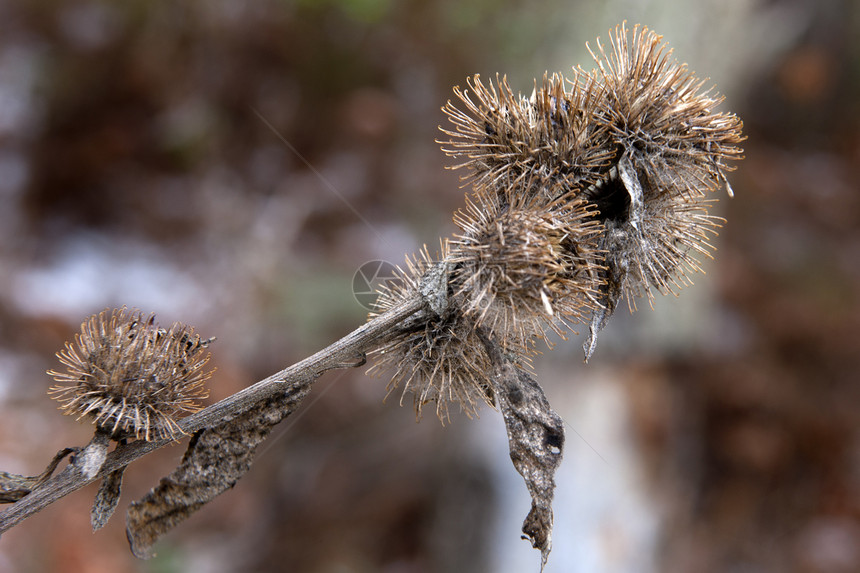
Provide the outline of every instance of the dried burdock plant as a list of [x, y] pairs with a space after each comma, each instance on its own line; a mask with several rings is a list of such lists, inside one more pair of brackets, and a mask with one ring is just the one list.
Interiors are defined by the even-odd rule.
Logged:
[[[102, 527], [112, 513], [119, 497], [123, 469], [133, 460], [186, 434], [194, 434], [180, 466], [128, 510], [126, 531], [134, 554], [145, 558], [161, 535], [231, 486], [249, 470], [257, 447], [274, 426], [297, 408], [315, 379], [328, 369], [363, 365], [368, 351], [376, 358], [371, 373], [392, 373], [388, 391], [412, 396], [417, 414], [431, 402], [444, 423], [453, 404], [472, 417], [482, 401], [501, 410], [508, 435], [511, 459], [531, 494], [532, 506], [521, 531], [541, 553], [541, 569], [550, 555], [553, 516], [554, 475], [563, 455], [564, 426], [529, 369], [538, 341], [565, 334], [578, 323], [589, 323], [586, 359], [594, 352], [597, 334], [625, 297], [632, 311], [637, 298], [677, 292], [712, 251], [710, 242], [722, 219], [709, 215], [710, 193], [724, 186], [729, 161], [741, 159], [742, 123], [734, 114], [715, 111], [722, 98], [712, 94], [647, 28], [620, 26], [610, 33], [609, 48], [597, 43], [595, 71], [574, 70], [570, 79], [545, 74], [529, 98], [514, 94], [503, 77], [485, 85], [477, 75], [455, 92], [463, 111], [449, 101], [443, 109], [453, 124], [442, 150], [459, 159], [473, 188], [465, 208], [453, 217], [460, 231], [432, 258], [425, 247], [382, 291], [367, 323], [316, 354], [195, 414], [204, 395], [208, 343], [182, 324], [160, 330], [149, 317], [123, 309], [94, 316], [83, 324], [81, 333], [58, 354], [67, 371], [51, 373], [59, 383], [50, 390], [67, 414], [90, 418], [98, 428], [89, 446], [75, 449], [75, 462], [51, 477], [59, 458], [39, 477], [0, 473], [0, 501], [15, 503], [0, 515], [0, 532], [100, 476], [104, 478], [90, 517], [94, 528]], [[119, 445], [107, 455], [110, 439]]]
[[707, 80], [700, 80], [686, 66], [671, 59], [672, 51], [662, 43], [662, 37], [646, 27], [634, 26], [631, 34], [623, 24], [610, 33], [609, 54], [598, 39], [598, 53], [591, 52], [599, 68], [590, 75], [589, 85], [599, 82], [603, 87], [594, 116], [594, 122], [608, 130], [611, 141], [616, 147], [616, 163], [623, 155], [628, 157], [639, 175], [652, 179], [662, 193], [702, 196], [725, 182], [725, 171], [732, 169], [724, 161], [741, 159], [741, 122], [735, 114], [715, 111], [724, 98], [705, 88]]
[[588, 85], [603, 85], [593, 121], [607, 130], [615, 151], [613, 166], [598, 183], [585, 188], [582, 194], [597, 206], [605, 229], [601, 246], [607, 253], [603, 309], [594, 314], [590, 337], [585, 346], [587, 357], [593, 352], [596, 336], [623, 296], [634, 309], [634, 296], [653, 297], [652, 288], [664, 294], [690, 283], [686, 272], [700, 270], [698, 256], [710, 257], [710, 240], [721, 220], [707, 215], [711, 202], [704, 199], [708, 193], [727, 183], [724, 173], [732, 168], [725, 161], [741, 159], [742, 122], [735, 114], [715, 111], [723, 98], [703, 89], [706, 81], [700, 80], [682, 64], [673, 61], [660, 36], [644, 27], [634, 26], [631, 37], [623, 24], [610, 33], [610, 48], [608, 52], [598, 40], [598, 53], [591, 51], [599, 67], [589, 76]]
[[486, 87], [477, 76], [467, 82], [468, 90], [453, 90], [466, 109], [461, 110], [450, 102], [443, 108], [456, 129], [442, 131], [452, 138], [442, 142], [446, 154], [467, 159], [454, 168], [467, 168], [466, 180], [472, 182], [481, 198], [494, 197], [481, 207], [505, 207], [523, 195], [550, 203], [561, 194], [589, 203], [603, 228], [596, 244], [606, 254], [602, 265], [599, 304], [591, 316], [591, 334], [585, 345], [586, 359], [594, 352], [596, 337], [623, 297], [634, 310], [636, 297], [670, 293], [691, 282], [687, 273], [700, 271], [700, 257], [710, 257], [710, 241], [722, 219], [708, 215], [707, 194], [726, 184], [727, 161], [741, 159], [742, 123], [735, 114], [715, 111], [723, 98], [712, 93], [685, 65], [675, 62], [658, 35], [644, 27], [635, 26], [631, 35], [624, 23], [610, 33], [610, 50], [598, 42], [596, 71], [588, 73], [576, 67], [566, 91], [560, 75], [546, 76], [530, 98], [514, 95], [504, 79]]
[[506, 348], [515, 347], [528, 348], [534, 337], [548, 342], [547, 331], [564, 336], [570, 323], [580, 322], [595, 310], [600, 256], [597, 243], [601, 227], [594, 219], [595, 214], [585, 202], [563, 196], [548, 205], [512, 193], [513, 203], [501, 208], [484, 199], [482, 189], [478, 194], [478, 203], [467, 199], [467, 209], [454, 215], [454, 220], [463, 232], [451, 242], [453, 250], [449, 260], [453, 264], [452, 279], [455, 299], [462, 299], [463, 312], [474, 319], [475, 324], [493, 332]]
[[508, 203], [510, 194], [546, 196], [552, 201], [552, 193], [564, 192], [599, 181], [601, 174], [607, 171], [614, 154], [606, 127], [593, 121], [602, 88], [589, 76], [582, 76], [581, 81], [575, 81], [569, 91], [565, 89], [565, 79], [558, 73], [548, 78], [546, 74], [530, 98], [514, 94], [504, 77], [485, 86], [478, 74], [467, 80], [467, 89], [454, 88], [455, 94], [466, 109], [461, 110], [450, 101], [442, 108], [455, 128], [451, 130], [439, 128], [452, 139], [439, 141], [447, 155], [465, 160], [452, 168], [466, 170], [463, 180], [476, 188], [499, 193], [501, 205]]
[[68, 342], [57, 355], [66, 371], [48, 371], [58, 383], [49, 390], [50, 395], [61, 403], [64, 414], [90, 419], [98, 429], [114, 439], [132, 438], [150, 441], [175, 438], [184, 434], [177, 424], [178, 417], [201, 409], [200, 400], [209, 396], [204, 384], [212, 373], [204, 369], [210, 357], [207, 350], [210, 340], [203, 340], [188, 326], [178, 323], [165, 330], [154, 324], [154, 315], [144, 316], [140, 312], [123, 309], [104, 311], [85, 320], [73, 343]]
[[[417, 316], [405, 321], [392, 330], [381, 345], [372, 352], [376, 360], [369, 373], [379, 375], [393, 371], [388, 388], [389, 394], [401, 388], [401, 405], [407, 393], [412, 395], [416, 413], [419, 417], [425, 404], [434, 403], [437, 415], [443, 422], [449, 418], [449, 404], [454, 403], [471, 418], [481, 402], [494, 403], [489, 376], [489, 359], [475, 332], [475, 321], [452, 303], [443, 291], [447, 304], [426, 316]], [[416, 256], [408, 258], [406, 269], [399, 269], [400, 278], [384, 285], [371, 316], [381, 315], [406, 300], [422, 296], [422, 290], [429, 294], [435, 287], [428, 280], [441, 271], [445, 275], [439, 286], [447, 291], [449, 269], [451, 265], [447, 244], [443, 243], [441, 256], [434, 260], [425, 248]]]

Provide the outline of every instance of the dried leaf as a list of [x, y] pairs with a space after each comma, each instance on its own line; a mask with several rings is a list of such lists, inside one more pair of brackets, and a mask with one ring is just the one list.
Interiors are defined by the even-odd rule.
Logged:
[[35, 486], [38, 476], [31, 477], [4, 472], [0, 472], [0, 503], [14, 503], [30, 493]]
[[70, 454], [78, 451], [78, 448], [65, 448], [57, 453], [48, 465], [43, 473], [37, 476], [26, 476], [4, 472], [0, 471], [0, 503], [13, 503], [19, 500], [28, 494], [50, 478], [60, 461]]
[[91, 512], [91, 524], [94, 532], [101, 529], [108, 521], [113, 514], [120, 498], [123, 475], [125, 466], [108, 474], [103, 480], [96, 494]]
[[532, 499], [532, 506], [523, 524], [522, 531], [536, 549], [541, 550], [541, 572], [545, 565], [551, 549], [551, 534], [553, 522], [552, 502], [555, 488], [554, 475], [562, 459], [564, 436], [563, 420], [553, 411], [541, 387], [532, 376], [516, 367], [501, 351], [498, 345], [478, 330], [493, 363], [493, 381], [498, 401], [505, 423], [509, 441], [510, 456], [515, 468], [523, 477]]
[[127, 535], [132, 553], [139, 558], [145, 559], [151, 557], [151, 548], [159, 538], [217, 496], [230, 488], [250, 469], [257, 446], [264, 440], [272, 428], [296, 408], [309, 391], [310, 383], [304, 382], [295, 385], [286, 392], [269, 398], [237, 414], [226, 417], [219, 425], [197, 432], [192, 438], [181, 463], [170, 475], [162, 478], [158, 485], [140, 500], [131, 504], [127, 516]]
[[76, 468], [88, 479], [95, 477], [101, 469], [106, 459], [111, 438], [110, 433], [99, 428], [90, 442], [80, 453], [76, 455], [73, 463]]

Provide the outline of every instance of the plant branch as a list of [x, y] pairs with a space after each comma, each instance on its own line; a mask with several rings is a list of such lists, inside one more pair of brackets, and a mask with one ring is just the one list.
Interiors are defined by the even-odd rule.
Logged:
[[[242, 412], [277, 394], [288, 391], [295, 385], [310, 384], [325, 371], [332, 369], [354, 367], [364, 364], [364, 355], [369, 350], [396, 325], [425, 308], [425, 300], [419, 293], [377, 316], [347, 335], [309, 357], [214, 404], [181, 420], [178, 424], [185, 434], [193, 434], [199, 430], [215, 425], [227, 416]], [[28, 517], [67, 495], [108, 474], [127, 465], [145, 455], [176, 441], [165, 439], [151, 442], [139, 440], [118, 447], [109, 454], [98, 473], [90, 477], [85, 476], [76, 463], [72, 463], [27, 495], [0, 513], [0, 533], [7, 531]]]

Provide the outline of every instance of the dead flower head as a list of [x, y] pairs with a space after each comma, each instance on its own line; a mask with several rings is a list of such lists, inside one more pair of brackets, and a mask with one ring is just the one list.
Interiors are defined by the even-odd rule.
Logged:
[[[592, 318], [592, 339], [624, 297], [633, 310], [636, 297], [670, 293], [690, 283], [689, 274], [700, 270], [700, 257], [710, 257], [711, 241], [722, 219], [710, 216], [708, 194], [725, 185], [729, 162], [741, 159], [742, 123], [735, 114], [716, 111], [723, 98], [715, 94], [683, 64], [676, 63], [659, 35], [637, 24], [631, 33], [624, 23], [611, 31], [608, 48], [599, 42], [592, 52], [598, 67], [590, 73], [575, 67], [567, 89], [561, 75], [546, 76], [529, 98], [514, 94], [504, 77], [485, 85], [477, 75], [467, 82], [467, 89], [454, 88], [463, 110], [449, 101], [443, 109], [455, 128], [442, 131], [451, 138], [440, 142], [448, 155], [465, 159], [454, 168], [465, 168], [475, 191], [476, 204], [487, 211], [486, 217], [470, 207], [467, 216], [459, 216], [468, 237], [500, 214], [514, 225], [524, 225], [511, 206], [523, 200], [552, 211], [554, 202], [562, 196], [587, 203], [602, 229], [596, 245], [605, 255], [597, 284], [599, 304]], [[467, 307], [474, 312], [475, 302], [503, 282], [491, 278], [483, 268], [470, 283], [479, 289]], [[470, 236], [459, 250], [480, 248]], [[542, 238], [548, 245], [554, 240], [549, 236]]]
[[735, 114], [715, 111], [724, 98], [704, 88], [707, 80], [700, 80], [686, 66], [675, 61], [660, 36], [646, 27], [633, 26], [632, 37], [623, 23], [610, 32], [610, 45], [608, 50], [597, 40], [598, 53], [592, 52], [598, 67], [592, 72], [590, 84], [602, 85], [593, 121], [606, 129], [616, 150], [615, 164], [621, 157], [628, 156], [639, 177], [650, 187], [644, 191], [673, 195], [702, 196], [725, 183], [725, 171], [733, 169], [725, 161], [742, 159], [742, 150], [737, 146], [743, 139], [741, 134], [742, 122]]
[[515, 191], [528, 197], [546, 195], [548, 187], [564, 192], [595, 183], [607, 169], [614, 152], [610, 145], [605, 127], [593, 121], [600, 91], [589, 76], [576, 77], [569, 90], [565, 90], [565, 79], [558, 73], [550, 77], [545, 75], [530, 97], [514, 95], [505, 78], [484, 84], [478, 74], [467, 81], [467, 89], [453, 88], [464, 109], [460, 109], [449, 100], [443, 108], [453, 126], [453, 131], [440, 128], [451, 140], [439, 141], [447, 155], [465, 160], [452, 168], [465, 168], [467, 172], [463, 179], [484, 190], [495, 190], [503, 196]]
[[67, 342], [57, 356], [66, 369], [62, 372], [48, 371], [58, 383], [49, 389], [49, 394], [61, 403], [64, 414], [91, 419], [96, 426], [116, 439], [132, 437], [149, 441], [175, 438], [183, 433], [175, 420], [184, 414], [198, 411], [201, 407], [197, 401], [209, 396], [204, 384], [213, 373], [203, 369], [210, 358], [206, 348], [211, 340], [203, 340], [188, 326], [178, 323], [165, 330], [154, 324], [154, 315], [144, 316], [138, 311], [123, 308], [94, 315], [84, 322], [73, 343]]
[[[456, 297], [461, 298], [464, 312], [472, 317], [477, 325], [489, 328], [503, 344], [513, 341], [516, 346], [527, 347], [533, 336], [547, 341], [548, 330], [564, 337], [569, 323], [581, 322], [595, 309], [600, 268], [597, 244], [601, 227], [594, 219], [594, 214], [583, 201], [562, 197], [549, 206], [521, 201], [500, 209], [492, 204], [492, 199], [481, 201], [482, 192], [478, 192], [478, 202], [467, 201], [467, 210], [456, 213], [454, 220], [463, 232], [452, 243], [453, 283]], [[512, 194], [512, 199], [523, 195]]]
[[[421, 414], [423, 407], [429, 403], [435, 403], [437, 416], [444, 422], [449, 418], [449, 404], [456, 403], [470, 417], [474, 415], [480, 402], [495, 403], [490, 378], [491, 364], [475, 329], [475, 324], [455, 305], [449, 303], [440, 316], [429, 310], [414, 316], [395, 328], [374, 352], [375, 363], [368, 372], [376, 375], [394, 370], [388, 388], [389, 395], [401, 387], [401, 405], [406, 394], [412, 394], [417, 416]], [[435, 263], [425, 248], [414, 258], [407, 258], [407, 268], [401, 271], [401, 280], [391, 282], [382, 288], [376, 304], [377, 309], [372, 315], [384, 312], [406, 298], [414, 297], [421, 287], [422, 280], [434, 265], [448, 264], [447, 245], [443, 244], [442, 257]]]
[[644, 27], [634, 26], [631, 37], [623, 24], [610, 33], [609, 50], [598, 42], [598, 52], [591, 52], [599, 66], [591, 75], [591, 83], [603, 86], [593, 120], [607, 130], [616, 154], [612, 166], [597, 183], [583, 189], [581, 196], [597, 208], [604, 230], [600, 246], [607, 253], [602, 302], [604, 308], [597, 312], [592, 323], [592, 340], [587, 344], [593, 351], [593, 337], [611, 315], [620, 299], [626, 297], [631, 308], [635, 308], [634, 297], [653, 297], [653, 289], [666, 295], [690, 283], [689, 273], [700, 271], [700, 257], [710, 257], [711, 241], [722, 220], [707, 214], [713, 200], [706, 200], [707, 194], [727, 183], [725, 173], [732, 169], [726, 162], [741, 159], [742, 123], [735, 114], [714, 111], [723, 98], [703, 89], [704, 81], [670, 58], [671, 52], [661, 43], [662, 37]]

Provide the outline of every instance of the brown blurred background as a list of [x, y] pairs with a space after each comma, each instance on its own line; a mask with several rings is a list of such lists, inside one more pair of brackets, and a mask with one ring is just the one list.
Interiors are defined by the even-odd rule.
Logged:
[[[439, 109], [468, 75], [505, 73], [516, 90], [531, 92], [532, 78], [577, 64], [592, 67], [584, 45], [624, 20], [653, 27], [699, 75], [710, 77], [745, 122], [747, 157], [731, 180], [737, 196], [717, 206], [728, 221], [719, 238], [717, 256], [691, 289], [610, 321], [591, 363], [583, 366], [578, 336], [536, 361], [549, 398], [568, 423], [567, 450], [558, 479], [554, 547], [546, 572], [860, 572], [860, 120], [860, 7], [851, 0], [688, 2], [457, 0], [323, 0], [236, 2], [0, 1], [0, 470], [37, 474], [58, 448], [86, 443], [90, 429], [58, 414], [45, 393], [57, 351], [91, 312], [123, 304], [156, 313], [161, 325], [180, 319], [217, 338], [211, 400], [217, 400], [294, 362], [361, 324], [366, 314], [352, 295], [352, 274], [367, 260], [393, 261], [448, 234], [464, 193], [434, 141], [445, 121]], [[393, 397], [382, 405], [386, 382], [355, 372], [328, 373], [298, 412], [275, 430], [246, 479], [169, 535], [147, 563], [131, 558], [124, 536], [124, 509], [176, 466], [184, 447], [167, 448], [130, 466], [120, 507], [106, 529], [91, 534], [88, 516], [94, 485], [70, 496], [0, 537], [0, 572], [503, 572], [538, 571], [539, 556], [518, 534], [530, 500], [509, 459], [499, 414], [485, 409], [477, 421], [458, 416], [445, 429], [431, 416], [420, 422]]]

